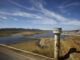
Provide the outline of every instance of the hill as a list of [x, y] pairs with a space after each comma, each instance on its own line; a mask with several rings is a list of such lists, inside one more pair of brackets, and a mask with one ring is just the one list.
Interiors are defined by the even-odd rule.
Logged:
[[29, 29], [17, 28], [3, 28], [5, 29], [0, 29], [0, 36], [6, 36], [15, 35], [13, 34], [18, 35], [30, 35], [35, 34], [44, 33], [51, 32], [47, 30], [34, 29]]

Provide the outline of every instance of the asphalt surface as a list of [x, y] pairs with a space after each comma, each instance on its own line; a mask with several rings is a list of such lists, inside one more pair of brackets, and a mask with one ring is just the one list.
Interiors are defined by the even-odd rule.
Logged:
[[29, 57], [27, 57], [24, 55], [19, 54], [11, 50], [7, 49], [3, 47], [0, 47], [0, 60], [35, 60]]
[[[35, 55], [29, 54], [29, 53], [28, 54], [25, 54], [25, 53], [20, 53], [20, 52], [18, 52], [18, 51], [16, 52], [15, 51], [8, 48], [5, 48], [6, 47], [0, 46], [0, 60], [52, 60], [52, 59], [45, 58], [40, 56], [34, 56]], [[18, 52], [18, 53], [17, 52]]]

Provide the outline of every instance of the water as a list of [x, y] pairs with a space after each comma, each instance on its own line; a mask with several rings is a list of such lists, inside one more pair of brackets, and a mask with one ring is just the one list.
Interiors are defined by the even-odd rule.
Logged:
[[[54, 34], [52, 33], [41, 33], [43, 34], [38, 34], [30, 36], [27, 37], [54, 37]], [[64, 38], [69, 36], [71, 35], [61, 35], [60, 38]]]
[[[22, 35], [15, 35], [17, 36], [14, 35], [12, 36], [4, 37], [0, 37], [0, 44], [4, 44], [7, 43], [12, 42], [25, 41], [36, 41], [33, 39], [23, 39], [19, 38], [24, 36]], [[26, 37], [53, 37], [53, 33], [41, 33], [43, 34], [39, 34], [28, 36]], [[70, 36], [68, 35], [61, 35], [61, 38], [64, 38]]]
[[23, 36], [19, 35], [16, 35], [14, 36], [2, 37], [0, 37], [0, 44], [3, 44], [12, 42], [25, 41], [34, 41], [34, 39], [23, 39], [19, 38]]

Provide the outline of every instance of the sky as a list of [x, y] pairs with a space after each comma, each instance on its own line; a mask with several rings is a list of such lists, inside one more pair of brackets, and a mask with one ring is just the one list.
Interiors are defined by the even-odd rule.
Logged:
[[26, 28], [33, 29], [39, 29], [48, 30], [52, 30], [54, 28], [62, 28], [64, 30], [73, 30], [80, 29], [80, 0], [0, 0], [0, 28], [23, 28], [28, 29]]

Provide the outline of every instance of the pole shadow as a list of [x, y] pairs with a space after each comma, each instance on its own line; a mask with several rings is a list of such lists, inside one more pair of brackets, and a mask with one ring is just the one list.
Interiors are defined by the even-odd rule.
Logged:
[[80, 53], [80, 51], [77, 51], [76, 48], [71, 48], [68, 53], [64, 56], [60, 57], [59, 60], [65, 60], [69, 58], [70, 56], [70, 54], [75, 53]]

